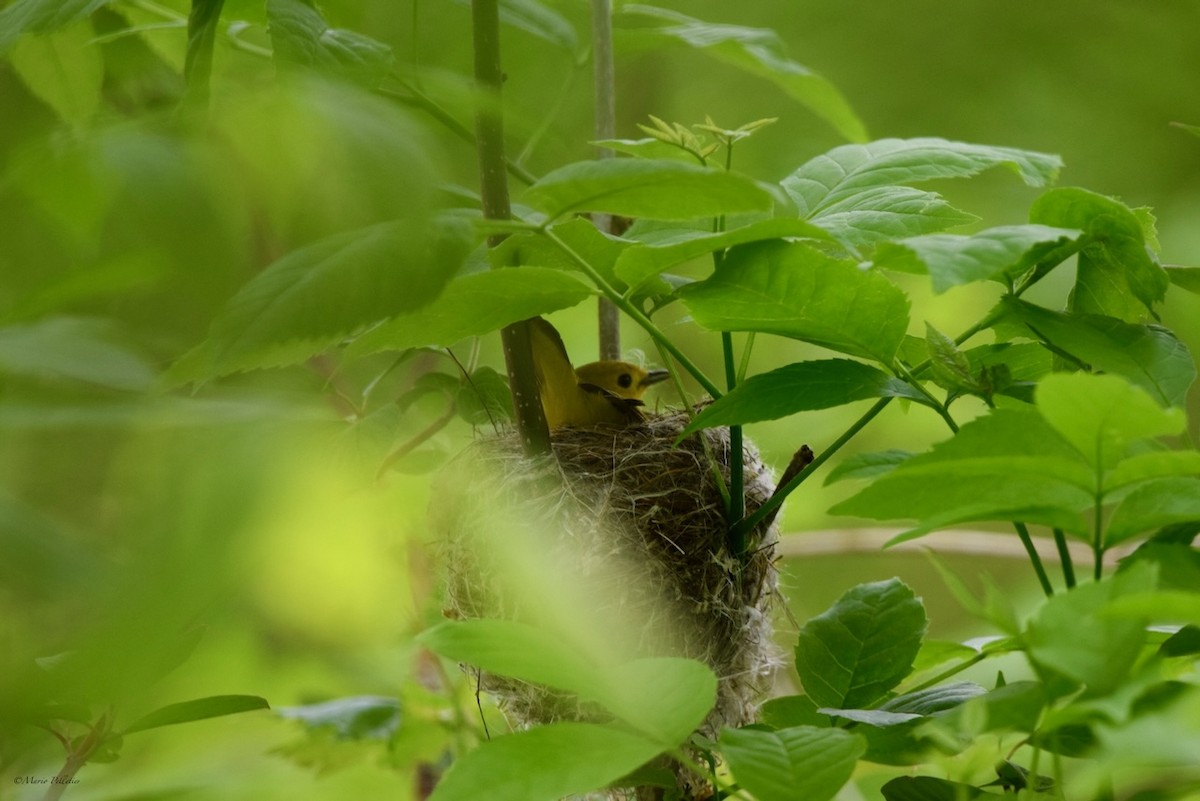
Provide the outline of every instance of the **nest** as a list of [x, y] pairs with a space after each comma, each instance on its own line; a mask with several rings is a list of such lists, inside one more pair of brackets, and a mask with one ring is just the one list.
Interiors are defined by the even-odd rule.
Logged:
[[[558, 429], [552, 440], [554, 459], [526, 459], [515, 434], [479, 440], [443, 471], [431, 510], [435, 532], [444, 546], [449, 575], [447, 614], [453, 617], [522, 619], [546, 611], [529, 608], [544, 603], [515, 595], [481, 541], [486, 537], [534, 536], [531, 547], [545, 563], [570, 589], [587, 588], [590, 621], [614, 621], [614, 631], [604, 633], [628, 641], [639, 656], [686, 656], [706, 663], [719, 679], [717, 704], [698, 731], [714, 738], [722, 727], [752, 723], [777, 658], [771, 639], [770, 608], [778, 590], [774, 556], [779, 533], [773, 524], [748, 533], [747, 555], [741, 561], [728, 550], [724, 503], [713, 473], [714, 462], [729, 486], [729, 430], [710, 428], [674, 444], [689, 419], [684, 412], [654, 416], [627, 428]], [[496, 697], [513, 725], [522, 727], [559, 720], [592, 720], [595, 712], [561, 693], [498, 676], [480, 674], [480, 688]], [[773, 477], [751, 445], [743, 449], [746, 512], [759, 508], [773, 492]], [[497, 509], [517, 524], [507, 528], [497, 517]]]

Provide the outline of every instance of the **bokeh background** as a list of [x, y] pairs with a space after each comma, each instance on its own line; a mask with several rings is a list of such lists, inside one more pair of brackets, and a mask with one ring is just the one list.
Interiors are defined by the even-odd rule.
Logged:
[[[432, 391], [405, 404], [365, 402], [357, 417], [340, 402], [385, 375], [372, 397], [397, 398], [430, 370], [454, 374], [453, 364], [426, 354], [394, 367], [386, 359], [333, 369], [323, 364], [254, 372], [182, 388], [163, 377], [170, 365], [203, 339], [216, 312], [251, 275], [287, 250], [330, 233], [425, 207], [445, 185], [474, 185], [474, 151], [430, 116], [381, 96], [276, 91], [262, 3], [228, 0], [224, 19], [243, 22], [217, 38], [211, 131], [181, 134], [171, 114], [182, 93], [185, 1], [120, 0], [58, 36], [50, 55], [78, 80], [68, 98], [46, 98], [29, 85], [48, 51], [26, 37], [0, 65], [0, 798], [38, 798], [43, 790], [13, 780], [56, 773], [62, 750], [47, 733], [18, 724], [31, 699], [50, 696], [130, 720], [159, 705], [206, 695], [253, 692], [283, 708], [361, 694], [401, 699], [401, 715], [378, 737], [355, 741], [259, 712], [131, 735], [118, 762], [85, 767], [68, 798], [407, 798], [448, 742], [465, 735], [455, 721], [475, 714], [470, 684], [422, 654], [411, 637], [440, 617], [438, 566], [423, 513], [431, 502], [427, 473], [476, 435], [462, 420], [440, 431], [379, 480], [380, 460], [443, 413], [446, 399]], [[1155, 209], [1164, 262], [1200, 266], [1200, 140], [1170, 122], [1200, 124], [1200, 33], [1194, 2], [964, 3], [850, 4], [825, 0], [789, 3], [662, 0], [661, 5], [707, 21], [775, 29], [795, 59], [837, 84], [875, 138], [933, 136], [1058, 153], [1066, 163], [1060, 180]], [[833, 129], [768, 83], [685, 48], [655, 51], [625, 47], [617, 38], [618, 137], [637, 138], [648, 115], [692, 125], [710, 115], [727, 128], [767, 116], [779, 118], [736, 150], [735, 168], [774, 181], [841, 141]], [[960, 610], [925, 557], [848, 537], [861, 521], [830, 518], [824, 511], [855, 488], [813, 480], [791, 499], [783, 520], [792, 557], [783, 564], [786, 594], [797, 620], [816, 614], [854, 583], [899, 575], [926, 598], [935, 637], [959, 639], [990, 633]], [[593, 153], [587, 4], [580, 0], [546, 2], [573, 25], [579, 40], [573, 50], [511, 27], [504, 34], [509, 153], [535, 174]], [[393, 47], [399, 70], [469, 125], [469, 7], [451, 0], [330, 0], [320, 5], [331, 25], [367, 34]], [[933, 187], [988, 226], [1023, 222], [1037, 192], [999, 173]], [[861, 413], [866, 404], [749, 428], [767, 460], [781, 468], [801, 442], [820, 450]], [[943, 557], [978, 589], [987, 573], [1020, 606], [1037, 594], [1030, 570], [1000, 533], [984, 554], [959, 552], [951, 536]], [[973, 286], [933, 297], [922, 281], [903, 279], [914, 300], [913, 326], [959, 332], [989, 308], [997, 295]], [[894, 403], [846, 452], [927, 447], [947, 433], [935, 415]], [[1161, 318], [1197, 352], [1200, 348], [1200, 299], [1171, 288]], [[596, 350], [591, 308], [553, 315], [577, 362]], [[706, 368], [718, 373], [718, 344], [667, 311], [661, 321]], [[803, 346], [760, 338], [752, 367], [760, 370], [816, 353]], [[631, 358], [658, 361], [644, 334], [627, 326], [623, 343]], [[1046, 304], [1064, 303], [1071, 276], [1066, 272], [1037, 291]], [[70, 652], [74, 664], [55, 674], [32, 660]], [[478, 363], [501, 366], [497, 341], [478, 343]], [[961, 421], [980, 411], [964, 401], [954, 408]], [[781, 616], [781, 643], [795, 631]]]

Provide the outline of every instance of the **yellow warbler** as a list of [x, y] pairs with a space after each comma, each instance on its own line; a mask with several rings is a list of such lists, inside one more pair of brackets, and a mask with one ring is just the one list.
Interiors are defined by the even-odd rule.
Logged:
[[666, 370], [647, 370], [628, 362], [607, 360], [594, 362], [573, 368], [561, 337], [555, 328], [543, 318], [532, 318], [529, 322], [535, 370], [547, 423], [551, 430], [562, 426], [627, 425], [642, 419], [638, 407], [643, 405], [641, 399], [648, 387], [668, 377]]

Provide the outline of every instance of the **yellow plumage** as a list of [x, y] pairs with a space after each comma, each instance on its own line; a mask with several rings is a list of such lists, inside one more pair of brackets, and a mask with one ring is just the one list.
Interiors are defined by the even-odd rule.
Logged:
[[639, 407], [643, 405], [641, 399], [650, 386], [666, 378], [668, 374], [665, 370], [648, 371], [631, 363], [607, 360], [594, 362], [573, 368], [561, 337], [553, 326], [542, 318], [534, 318], [529, 321], [534, 365], [546, 419], [551, 429], [567, 426], [587, 427], [604, 424], [613, 425], [627, 425], [642, 419]]

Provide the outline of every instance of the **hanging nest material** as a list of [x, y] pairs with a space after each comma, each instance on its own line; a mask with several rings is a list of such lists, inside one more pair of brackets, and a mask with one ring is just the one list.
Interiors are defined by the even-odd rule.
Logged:
[[[553, 436], [554, 459], [526, 459], [515, 434], [480, 440], [454, 461], [437, 485], [431, 510], [436, 534], [444, 545], [450, 575], [447, 614], [453, 617], [520, 619], [528, 614], [496, 571], [480, 544], [482, 538], [511, 536], [498, 529], [497, 510], [503, 510], [523, 531], [546, 535], [541, 546], [571, 584], [589, 585], [593, 605], [588, 619], [620, 621], [619, 637], [632, 638], [639, 655], [692, 657], [707, 664], [719, 678], [717, 704], [699, 731], [714, 738], [722, 726], [751, 723], [777, 657], [772, 647], [770, 607], [778, 589], [774, 555], [779, 533], [774, 525], [750, 532], [744, 564], [728, 551], [724, 504], [713, 473], [714, 460], [728, 487], [730, 442], [727, 429], [709, 429], [674, 444], [688, 419], [684, 412], [655, 416], [629, 428], [558, 429]], [[495, 675], [481, 674], [480, 688], [496, 697], [515, 727], [565, 720], [587, 720], [592, 712], [561, 693]], [[750, 513], [763, 504], [773, 491], [772, 477], [752, 446], [744, 448], [746, 508]]]

